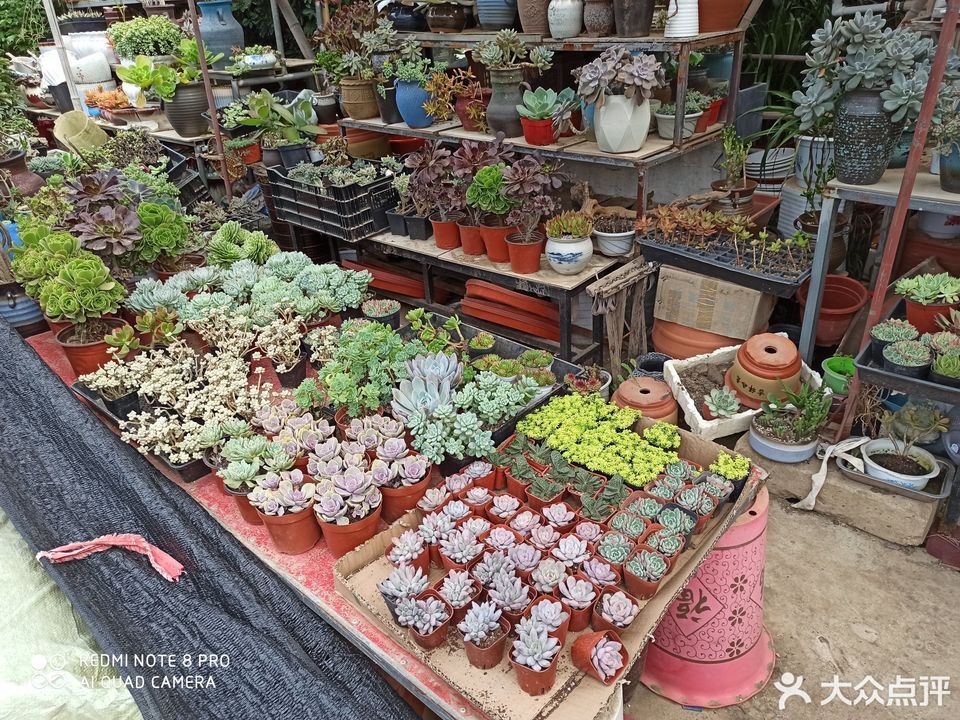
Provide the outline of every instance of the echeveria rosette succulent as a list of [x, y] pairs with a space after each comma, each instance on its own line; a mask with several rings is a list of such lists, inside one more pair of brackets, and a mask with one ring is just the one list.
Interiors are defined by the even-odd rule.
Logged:
[[549, 635], [546, 626], [539, 623], [529, 624], [513, 643], [512, 658], [517, 664], [526, 666], [536, 671], [544, 671], [552, 665], [560, 650], [560, 645], [557, 639]]
[[396, 565], [409, 564], [418, 558], [423, 552], [425, 548], [423, 538], [416, 531], [408, 529], [392, 540], [392, 546], [388, 553], [388, 559]]
[[569, 617], [569, 613], [564, 610], [562, 605], [559, 601], [543, 600], [530, 607], [529, 618], [534, 621], [539, 622], [546, 626], [549, 632], [557, 631]]
[[402, 485], [407, 486], [414, 485], [426, 478], [430, 469], [430, 464], [424, 456], [408, 454], [399, 460], [393, 462], [391, 466], [396, 471], [396, 477]]
[[445, 478], [444, 483], [447, 490], [452, 494], [457, 494], [462, 492], [472, 485], [472, 479], [463, 473], [456, 473]]
[[546, 551], [551, 549], [560, 539], [561, 535], [552, 525], [539, 525], [532, 529], [528, 537], [528, 542], [538, 549]]
[[561, 537], [556, 547], [551, 550], [552, 556], [562, 562], [569, 568], [573, 568], [578, 566], [590, 557], [590, 552], [586, 541], [572, 534]]
[[478, 556], [484, 547], [473, 534], [458, 529], [440, 541], [441, 553], [453, 562], [460, 565], [468, 563]]
[[382, 496], [379, 489], [374, 483], [370, 474], [357, 467], [347, 467], [341, 472], [323, 482], [320, 488], [320, 495], [336, 494], [341, 497], [346, 510], [331, 519], [325, 518], [325, 511], [321, 507], [322, 503], [317, 505], [317, 513], [323, 521], [341, 524], [346, 524], [352, 521], [363, 519], [379, 507], [382, 501]]
[[513, 548], [517, 545], [517, 539], [514, 533], [508, 528], [501, 526], [496, 526], [490, 529], [489, 535], [485, 538], [485, 543], [493, 549], [507, 551]]
[[561, 561], [551, 558], [545, 558], [534, 568], [530, 576], [530, 580], [536, 590], [541, 593], [546, 594], [552, 593], [567, 575], [567, 566]]
[[655, 518], [662, 508], [662, 504], [653, 498], [638, 498], [629, 504], [626, 509], [630, 513], [639, 517], [650, 519]]
[[579, 610], [584, 610], [590, 607], [592, 603], [596, 600], [596, 592], [594, 586], [590, 582], [571, 576], [567, 576], [559, 583], [558, 587], [561, 598], [565, 604], [574, 609]]
[[599, 611], [602, 618], [621, 629], [629, 626], [639, 612], [639, 606], [621, 591], [604, 594], [600, 603]]
[[604, 559], [615, 565], [620, 565], [625, 561], [633, 549], [634, 545], [627, 536], [621, 533], [613, 532], [608, 532], [601, 538], [597, 548], [597, 553]]
[[265, 515], [282, 516], [307, 510], [313, 504], [316, 488], [315, 483], [303, 483], [299, 485], [295, 485], [288, 480], [282, 480], [276, 489], [259, 488], [262, 492], [248, 495], [248, 499]]
[[650, 97], [652, 90], [663, 84], [663, 75], [661, 65], [653, 55], [634, 55], [624, 48], [608, 48], [596, 59], [574, 71], [574, 75], [578, 81], [577, 94], [588, 104], [602, 104], [604, 95], [623, 95], [636, 100], [637, 104]]
[[499, 574], [494, 580], [493, 586], [488, 590], [488, 597], [499, 607], [506, 612], [517, 613], [522, 612], [529, 604], [531, 600], [529, 588], [523, 584], [519, 577], [511, 577], [505, 574]]
[[685, 540], [683, 536], [667, 528], [663, 528], [652, 533], [644, 540], [644, 544], [660, 552], [665, 556], [669, 558], [676, 556], [682, 551], [685, 545]]
[[423, 497], [418, 501], [417, 506], [425, 512], [432, 512], [437, 510], [447, 502], [451, 496], [447, 489], [443, 487], [437, 487], [433, 488], [428, 488]]
[[509, 556], [517, 571], [525, 572], [529, 572], [536, 568], [540, 562], [542, 557], [542, 553], [539, 549], [527, 544], [519, 544], [509, 550]]
[[456, 528], [456, 523], [454, 519], [447, 515], [437, 512], [433, 512], [424, 517], [418, 529], [420, 535], [428, 545], [438, 545], [440, 541], [450, 536]]
[[625, 571], [630, 573], [647, 582], [656, 583], [663, 579], [669, 570], [669, 565], [665, 557], [659, 552], [641, 549], [634, 556], [629, 559], [625, 565]]
[[460, 571], [452, 570], [445, 577], [440, 587], [439, 592], [444, 598], [454, 609], [458, 609], [466, 605], [471, 599], [476, 591], [473, 582], [470, 576], [466, 571]]
[[533, 529], [541, 524], [539, 515], [527, 509], [516, 514], [511, 520], [509, 524], [510, 527], [524, 537], [528, 536]]
[[503, 520], [507, 520], [513, 517], [517, 512], [520, 506], [520, 501], [516, 498], [510, 495], [499, 495], [494, 497], [492, 505], [487, 512]]
[[77, 325], [117, 312], [125, 295], [124, 287], [112, 278], [108, 269], [97, 256], [75, 258], [67, 261], [56, 276], [44, 284], [40, 292], [39, 300], [45, 315], [57, 322], [70, 321]]
[[609, 529], [621, 532], [634, 540], [644, 533], [647, 527], [647, 523], [643, 518], [637, 517], [625, 512], [620, 512], [613, 516], [609, 522]]
[[462, 527], [477, 536], [479, 536], [491, 529], [491, 524], [486, 518], [476, 517], [470, 517], [463, 521]]
[[472, 512], [471, 508], [463, 502], [459, 500], [454, 500], [445, 505], [442, 512], [455, 520], [460, 520], [470, 516]]
[[485, 588], [490, 588], [500, 573], [506, 571], [509, 576], [515, 575], [514, 570], [514, 565], [505, 552], [497, 550], [485, 554], [479, 563], [473, 566], [472, 573]]
[[104, 205], [92, 213], [86, 212], [80, 214], [80, 221], [72, 227], [84, 249], [91, 251], [109, 260], [133, 250], [135, 244], [142, 239], [140, 224], [137, 213], [122, 205]]
[[573, 532], [579, 537], [589, 542], [592, 542], [598, 539], [603, 533], [602, 527], [597, 523], [590, 521], [582, 521], [575, 526]]
[[486, 487], [478, 486], [467, 489], [464, 499], [466, 503], [476, 506], [482, 506], [489, 502], [492, 502], [492, 496], [489, 490]]
[[543, 508], [542, 513], [545, 520], [550, 524], [556, 527], [561, 527], [566, 526], [573, 522], [575, 518], [575, 513], [564, 503], [556, 503]]
[[616, 676], [624, 666], [624, 660], [622, 654], [623, 644], [603, 636], [594, 646], [591, 652], [591, 663], [601, 678], [605, 681]]
[[658, 523], [678, 534], [685, 535], [691, 532], [696, 524], [696, 520], [678, 507], [665, 507], [658, 514], [656, 520]]
[[429, 580], [420, 569], [407, 564], [394, 569], [386, 579], [378, 583], [378, 588], [384, 596], [395, 599], [410, 598], [417, 596], [427, 588]]
[[457, 627], [463, 634], [464, 641], [480, 646], [500, 627], [501, 609], [493, 602], [489, 601], [484, 603], [474, 604], [468, 609], [464, 618]]
[[619, 581], [618, 575], [611, 565], [600, 558], [593, 557], [586, 560], [580, 565], [580, 571], [592, 582], [598, 586], [616, 585]]

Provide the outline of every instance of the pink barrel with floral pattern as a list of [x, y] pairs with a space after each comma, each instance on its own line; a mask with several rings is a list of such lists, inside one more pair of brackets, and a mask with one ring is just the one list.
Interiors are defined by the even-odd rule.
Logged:
[[665, 615], [648, 646], [641, 681], [654, 692], [685, 706], [704, 707], [722, 707], [741, 703], [759, 692], [769, 680], [774, 669], [775, 655], [772, 640], [763, 623], [763, 585], [769, 494], [764, 486], [750, 507], [727, 531]]

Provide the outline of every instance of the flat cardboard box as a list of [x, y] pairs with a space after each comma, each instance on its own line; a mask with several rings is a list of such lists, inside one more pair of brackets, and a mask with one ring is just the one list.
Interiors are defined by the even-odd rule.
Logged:
[[746, 339], [766, 328], [776, 300], [774, 296], [732, 283], [665, 265], [660, 268], [654, 311], [654, 318], [733, 338]]
[[[559, 661], [556, 682], [551, 690], [539, 697], [533, 697], [520, 690], [508, 660], [509, 643], [502, 662], [492, 670], [482, 671], [469, 665], [457, 632], [451, 630], [445, 643], [433, 651], [425, 651], [412, 641], [407, 631], [394, 623], [376, 585], [388, 575], [391, 568], [383, 555], [392, 538], [418, 525], [422, 514], [416, 509], [409, 512], [389, 528], [337, 561], [334, 567], [335, 586], [338, 593], [393, 637], [406, 649], [418, 657], [478, 709], [493, 720], [541, 720], [548, 717], [558, 720], [597, 720], [608, 717], [619, 696], [616, 686], [606, 686], [575, 669], [570, 658], [571, 643], [579, 634], [569, 633]], [[724, 532], [749, 506], [767, 473], [756, 465], [737, 503], [727, 503], [701, 534], [695, 536], [653, 598], [640, 602], [641, 610], [622, 638], [629, 655], [628, 670], [639, 657], [663, 616]], [[728, 451], [713, 443], [681, 430], [680, 456], [705, 467], [714, 461], [718, 453]], [[431, 569], [431, 583], [443, 576], [443, 570]], [[644, 418], [642, 427], [653, 423]]]

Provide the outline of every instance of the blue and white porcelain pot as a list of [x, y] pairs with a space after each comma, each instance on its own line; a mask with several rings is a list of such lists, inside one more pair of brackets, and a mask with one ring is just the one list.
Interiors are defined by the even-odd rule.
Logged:
[[579, 273], [586, 268], [593, 254], [593, 243], [591, 237], [579, 238], [567, 237], [553, 238], [548, 237], [545, 248], [545, 253], [552, 269], [560, 274], [571, 275]]

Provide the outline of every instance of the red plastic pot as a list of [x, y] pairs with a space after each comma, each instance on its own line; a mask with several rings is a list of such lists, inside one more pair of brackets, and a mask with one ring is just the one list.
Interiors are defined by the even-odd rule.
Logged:
[[320, 540], [320, 530], [311, 506], [296, 513], [279, 516], [267, 515], [257, 510], [258, 515], [262, 521], [271, 537], [274, 545], [279, 552], [291, 555], [301, 554], [311, 549]]
[[497, 473], [497, 469], [495, 468], [486, 475], [475, 479], [473, 483], [475, 487], [484, 487], [492, 492], [495, 488], [495, 482]]
[[508, 249], [511, 271], [517, 274], [531, 274], [540, 271], [540, 262], [545, 242], [545, 238], [538, 233], [534, 233], [532, 242], [520, 242], [522, 236], [517, 232], [508, 236], [505, 240]]
[[[451, 624], [455, 626], [464, 619], [467, 611], [473, 603], [479, 602], [483, 591], [482, 585], [474, 579], [473, 581], [474, 589], [468, 601], [461, 608], [453, 608], [451, 604], [452, 616]], [[440, 591], [446, 576], [445, 574], [432, 584], [431, 587], [437, 594], [442, 596]], [[428, 577], [428, 571], [423, 574]]]
[[[582, 609], [572, 608], [563, 597], [559, 598], [565, 609], [570, 615], [569, 628], [569, 632], [580, 632], [589, 626], [591, 615], [597, 599], [586, 608]], [[590, 582], [588, 578], [580, 573], [576, 573], [574, 577], [579, 580]]]
[[[629, 656], [619, 635], [614, 631], [607, 630], [587, 633], [577, 638], [572, 645], [571, 652], [573, 663], [578, 669], [606, 685], [611, 685], [616, 682], [626, 669], [628, 664]], [[623, 662], [622, 666], [614, 676], [604, 679], [592, 664], [592, 651], [599, 641], [604, 638], [621, 644], [621, 655]]]
[[671, 560], [666, 558], [668, 565], [667, 573], [659, 580], [655, 582], [647, 581], [636, 576], [627, 569], [627, 562], [635, 555], [644, 550], [655, 552], [659, 552], [645, 545], [638, 545], [631, 553], [628, 557], [623, 566], [623, 577], [624, 583], [629, 593], [633, 595], [637, 600], [645, 600], [653, 597], [662, 582], [669, 575]]
[[460, 243], [465, 254], [475, 256], [481, 256], [485, 254], [485, 246], [481, 234], [479, 226], [469, 226], [458, 223]]
[[501, 617], [500, 624], [504, 634], [488, 647], [482, 648], [469, 641], [464, 641], [464, 648], [468, 659], [471, 665], [479, 669], [486, 670], [496, 667], [502, 659], [505, 646], [511, 630], [509, 622]]
[[521, 689], [529, 695], [536, 696], [545, 694], [555, 683], [557, 671], [557, 664], [560, 653], [558, 651], [547, 670], [537, 671], [525, 665], [518, 664], [511, 656], [510, 663], [517, 676], [517, 681]]
[[389, 146], [392, 153], [402, 155], [421, 149], [426, 141], [422, 138], [390, 135], [388, 138]]
[[542, 146], [553, 144], [556, 138], [554, 132], [552, 119], [536, 120], [521, 117], [520, 121], [523, 128], [524, 139], [529, 143], [533, 145]]
[[509, 469], [503, 469], [503, 473], [505, 478], [507, 491], [523, 503], [527, 501], [526, 485], [517, 479], [510, 473]]
[[431, 467], [424, 478], [416, 484], [399, 488], [381, 487], [381, 492], [383, 496], [382, 513], [383, 518], [387, 523], [391, 523], [398, 519], [407, 512], [415, 507], [428, 489], [431, 477]]
[[441, 249], [454, 249], [460, 246], [461, 242], [457, 221], [462, 217], [459, 213], [453, 215], [451, 220], [445, 221], [439, 219], [439, 214], [436, 213], [430, 216], [436, 246]]
[[255, 507], [250, 504], [247, 493], [233, 491], [221, 483], [221, 487], [225, 494], [234, 498], [237, 507], [243, 519], [248, 523], [255, 525], [262, 525], [263, 521], [259, 513]]
[[960, 305], [956, 304], [923, 305], [905, 297], [906, 305], [906, 319], [918, 330], [921, 335], [925, 333], [935, 333], [941, 330], [937, 322], [937, 317], [949, 317], [950, 310], [960, 307]]
[[[854, 316], [868, 300], [869, 295], [867, 290], [859, 281], [845, 276], [835, 275], [827, 275], [825, 282], [817, 325], [815, 341], [817, 345], [830, 346], [838, 344], [842, 339]], [[802, 307], [806, 309], [807, 294], [809, 290], [809, 282], [800, 287], [796, 295]]]
[[[548, 635], [557, 639], [561, 647], [564, 646], [570, 624], [571, 616], [570, 616], [555, 630], [548, 632]], [[552, 602], [556, 602], [558, 598], [548, 595], [540, 595], [531, 603], [523, 613], [523, 617], [529, 618], [534, 607], [546, 601]]]
[[434, 590], [428, 589], [419, 595], [417, 599], [425, 599], [428, 597], [433, 597], [440, 600], [446, 608], [448, 615], [447, 620], [430, 633], [426, 635], [421, 634], [413, 628], [409, 628], [410, 634], [413, 640], [424, 649], [431, 650], [440, 646], [446, 638], [452, 615], [452, 609], [447, 601]]
[[509, 253], [505, 239], [509, 235], [518, 232], [519, 229], [515, 226], [493, 226], [481, 224], [480, 228], [480, 232], [485, 248], [487, 254], [492, 262], [499, 263], [506, 263], [510, 261]]
[[376, 533], [381, 514], [382, 507], [377, 507], [374, 512], [363, 519], [342, 525], [333, 523], [329, 523], [317, 518], [318, 523], [323, 532], [323, 536], [332, 555], [336, 558], [341, 557], [373, 537]]
[[249, 165], [260, 162], [262, 156], [260, 144], [257, 141], [236, 150], [237, 154], [245, 165]]
[[440, 551], [440, 545], [435, 543], [436, 544], [428, 544], [428, 555], [430, 563], [433, 567], [439, 568], [443, 567]]
[[[56, 333], [55, 340], [61, 347], [76, 375], [80, 376], [94, 372], [113, 358], [108, 352], [109, 347], [101, 335], [97, 341], [79, 344], [72, 342], [71, 338], [75, 332], [75, 325], [70, 325]], [[121, 319], [112, 318], [99, 320], [105, 324], [104, 335], [116, 328], [124, 327], [125, 323]]]
[[44, 315], [44, 319], [49, 329], [54, 335], [58, 334], [62, 330], [70, 327], [74, 324], [70, 321], [62, 322], [57, 322]]
[[[419, 568], [425, 577], [429, 576], [430, 559], [428, 547], [425, 545], [423, 551], [413, 561], [409, 563], [413, 568]], [[392, 542], [384, 549], [384, 556], [393, 568], [401, 566], [390, 559], [390, 552], [394, 546]]]
[[623, 592], [634, 604], [639, 605], [638, 600], [632, 595], [616, 585], [605, 587], [598, 597], [593, 609], [591, 616], [591, 626], [596, 631], [612, 631], [621, 633], [628, 629], [629, 625], [623, 628], [616, 626], [603, 618], [601, 614], [602, 603], [604, 596], [614, 594], [617, 592]]

